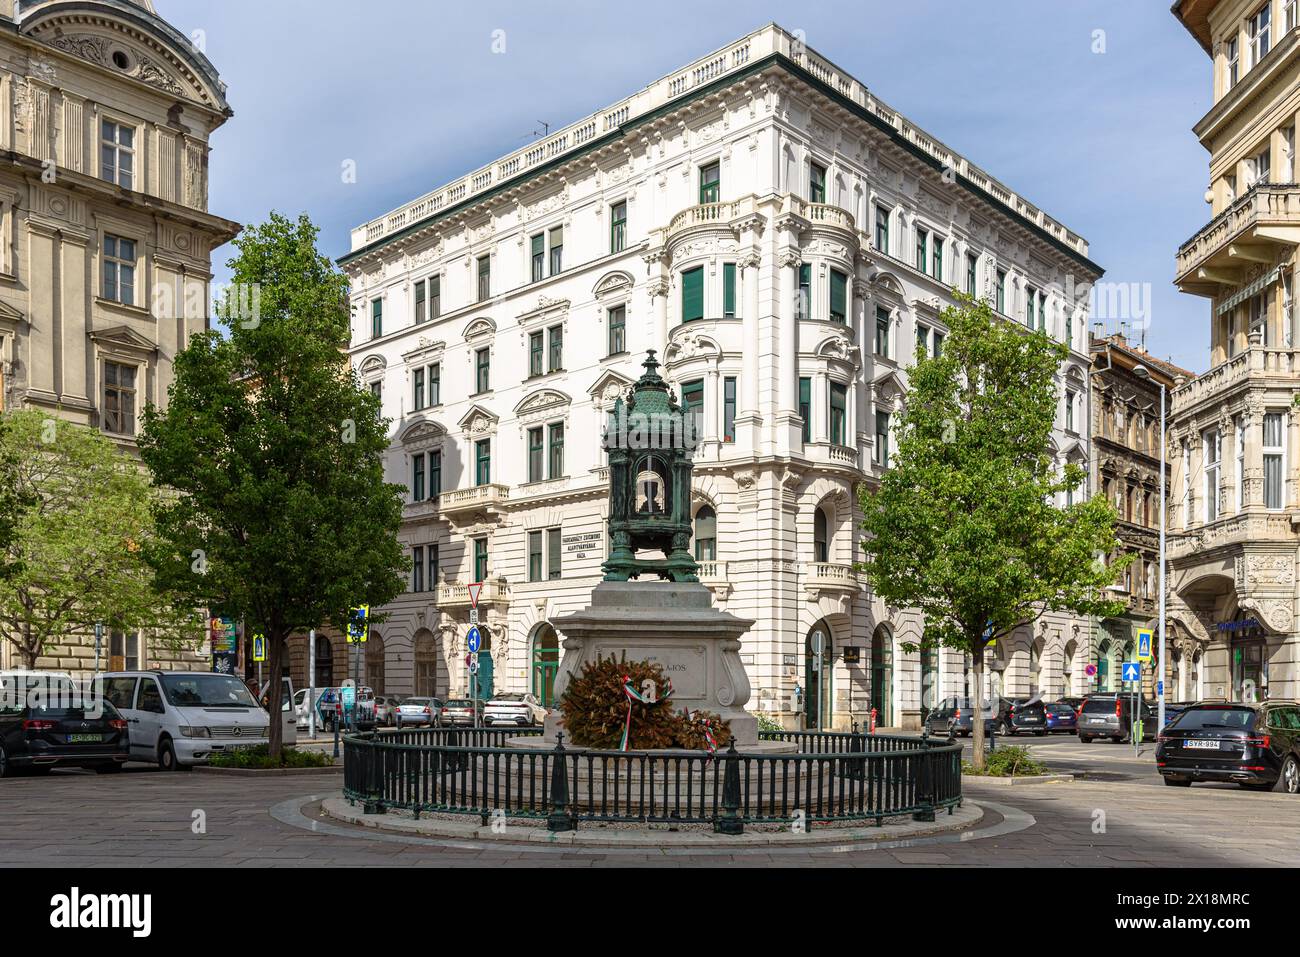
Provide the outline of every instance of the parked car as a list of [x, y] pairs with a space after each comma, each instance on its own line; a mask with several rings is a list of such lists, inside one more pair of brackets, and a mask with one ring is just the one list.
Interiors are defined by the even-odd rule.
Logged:
[[[315, 724], [317, 729], [324, 729], [324, 721], [319, 707], [321, 699], [329, 689], [325, 688], [319, 688], [311, 689], [304, 688], [296, 690], [294, 698], [294, 710], [298, 728], [310, 728], [310, 712], [314, 707], [318, 713]], [[309, 703], [306, 696], [310, 693], [314, 693], [314, 700]]]
[[403, 699], [394, 695], [376, 695], [374, 700], [375, 704], [375, 721], [378, 726], [394, 727], [396, 710]]
[[[928, 714], [925, 723], [925, 730], [932, 733], [941, 732], [953, 737], [968, 737], [972, 734], [974, 709], [972, 698], [950, 697], [942, 700], [937, 707]], [[997, 733], [998, 725], [997, 717], [993, 714], [991, 704], [986, 702], [984, 708], [984, 727], [986, 736], [992, 736]]]
[[1086, 699], [1085, 697], [1067, 696], [1063, 696], [1057, 699], [1057, 703], [1068, 704], [1075, 713], [1077, 718], [1078, 711]]
[[1046, 708], [1041, 699], [1036, 698], [1025, 700], [1014, 700], [1002, 699], [999, 717], [1000, 730], [1006, 735], [1014, 735], [1024, 731], [1042, 736], [1048, 734]]
[[483, 712], [484, 720], [487, 725], [504, 724], [512, 724], [531, 727], [545, 720], [547, 711], [531, 693], [503, 693], [495, 696], [487, 702]]
[[1046, 729], [1050, 733], [1063, 733], [1076, 734], [1078, 714], [1073, 706], [1063, 700], [1045, 704]]
[[[1099, 737], [1105, 737], [1117, 742], [1131, 741], [1134, 701], [1134, 695], [1122, 692], [1090, 694], [1084, 701], [1077, 718], [1077, 732], [1081, 742], [1088, 743]], [[1156, 737], [1158, 719], [1155, 707], [1150, 701], [1143, 699], [1140, 705], [1143, 738]]]
[[1217, 781], [1234, 782], [1253, 790], [1275, 789], [1292, 795], [1300, 794], [1300, 705], [1293, 701], [1274, 700], [1258, 704], [1194, 704], [1185, 709], [1161, 734], [1156, 752], [1157, 768], [1166, 785], [1188, 787], [1195, 781]]
[[441, 713], [443, 705], [439, 699], [428, 697], [409, 697], [402, 700], [394, 709], [394, 723], [399, 727], [418, 725], [433, 727], [441, 724]]
[[[341, 718], [346, 722], [342, 709], [342, 703], [344, 699], [344, 690], [341, 686], [322, 689], [316, 705], [319, 719], [318, 724], [328, 732], [333, 732], [334, 726]], [[356, 693], [356, 719], [357, 729], [361, 731], [370, 731], [376, 728], [375, 707], [375, 697], [372, 688], [363, 686]]]
[[[446, 699], [441, 708], [440, 715], [440, 724], [455, 726], [472, 726], [477, 724], [481, 725], [484, 711], [484, 703], [481, 699], [476, 701], [469, 698]], [[479, 720], [475, 721], [476, 710]]]
[[[128, 721], [131, 759], [158, 764], [164, 770], [175, 770], [205, 763], [212, 754], [268, 743], [270, 717], [239, 679], [229, 674], [194, 672], [143, 671], [110, 673], [104, 676], [104, 695]], [[285, 741], [296, 740], [296, 719], [292, 710], [291, 684], [283, 704], [282, 718], [287, 722]]]
[[118, 772], [130, 757], [128, 722], [108, 700], [83, 693], [66, 674], [53, 672], [0, 672], [0, 777], [10, 776], [22, 768], [44, 773], [56, 767], [90, 768], [100, 772]]

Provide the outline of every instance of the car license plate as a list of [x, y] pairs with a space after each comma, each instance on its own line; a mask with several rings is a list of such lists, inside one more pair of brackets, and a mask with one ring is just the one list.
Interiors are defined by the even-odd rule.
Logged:
[[68, 734], [68, 743], [98, 743], [102, 742], [103, 734], [84, 733]]
[[1040, 719], [1036, 717], [1024, 717], [1022, 720], [1026, 723], [1037, 723]]
[[1104, 718], [1090, 718], [1089, 721], [1092, 724], [1104, 724], [1108, 721]]
[[1184, 741], [1184, 748], [1189, 749], [1193, 749], [1218, 750], [1220, 746], [1219, 740], [1204, 740], [1193, 739]]

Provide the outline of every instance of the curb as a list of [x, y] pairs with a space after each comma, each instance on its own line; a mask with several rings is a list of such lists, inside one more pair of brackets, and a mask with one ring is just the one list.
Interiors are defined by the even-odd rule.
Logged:
[[962, 781], [974, 783], [990, 783], [1005, 787], [1030, 784], [1062, 783], [1075, 781], [1077, 775], [1070, 773], [1054, 773], [1044, 775], [1013, 777], [1001, 777], [986, 775], [974, 775], [962, 774]]
[[206, 774], [235, 776], [290, 776], [331, 774], [343, 771], [343, 766], [340, 764], [326, 767], [283, 768], [258, 769], [213, 767], [205, 765], [196, 765], [193, 770]]
[[687, 831], [651, 830], [647, 828], [611, 829], [588, 824], [582, 829], [565, 832], [551, 832], [540, 826], [509, 826], [500, 834], [474, 821], [456, 821], [428, 818], [418, 820], [398, 815], [367, 815], [341, 797], [328, 797], [321, 804], [322, 816], [341, 822], [393, 833], [509, 844], [539, 844], [590, 847], [706, 848], [722, 851], [728, 848], [752, 847], [843, 845], [857, 843], [868, 845], [886, 841], [925, 837], [949, 831], [966, 830], [984, 817], [983, 808], [969, 801], [949, 814], [939, 811], [933, 824], [911, 821], [880, 826], [814, 827], [801, 835], [788, 831], [748, 832], [735, 836], [721, 835], [705, 830]]

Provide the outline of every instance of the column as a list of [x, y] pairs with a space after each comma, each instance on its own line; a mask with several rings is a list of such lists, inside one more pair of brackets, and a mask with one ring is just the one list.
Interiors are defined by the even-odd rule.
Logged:
[[657, 357], [662, 363], [667, 344], [668, 332], [668, 317], [667, 310], [670, 285], [667, 279], [662, 277], [653, 280], [649, 283], [647, 291], [652, 301], [652, 307], [654, 322], [650, 348], [657, 350]]
[[811, 414], [813, 419], [810, 431], [813, 441], [817, 443], [829, 443], [829, 375], [825, 369], [821, 368], [815, 374], [813, 378], [812, 400], [811, 404], [812, 408]]
[[[852, 321], [855, 325], [859, 352], [862, 362], [853, 386], [855, 414], [855, 430], [865, 429], [868, 416], [869, 393], [874, 375], [874, 322], [870, 316], [866, 297], [868, 285], [865, 281], [856, 278], [853, 282], [854, 290]], [[854, 449], [861, 449], [861, 432], [855, 431], [848, 434]]]
[[738, 263], [743, 301], [741, 306], [742, 334], [742, 372], [737, 387], [737, 413], [735, 421], [735, 441], [738, 449], [753, 454], [760, 453], [762, 418], [760, 407], [760, 365], [761, 349], [759, 312], [760, 308], [759, 289], [761, 256], [755, 247], [740, 258]]
[[798, 285], [798, 272], [802, 259], [797, 249], [788, 249], [782, 252], [778, 261], [780, 267], [779, 300], [775, 319], [779, 323], [778, 338], [779, 347], [777, 403], [778, 407], [774, 451], [778, 454], [789, 454], [800, 447], [802, 440], [802, 426], [798, 414], [797, 384], [798, 372], [798, 323], [795, 317], [794, 302]]

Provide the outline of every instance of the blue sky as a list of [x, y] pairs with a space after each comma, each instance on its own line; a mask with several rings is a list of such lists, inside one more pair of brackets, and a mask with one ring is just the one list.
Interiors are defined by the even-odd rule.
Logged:
[[[662, 0], [648, 7], [586, 1], [454, 3], [394, 0], [154, 0], [161, 15], [186, 34], [202, 29], [209, 57], [225, 78], [235, 116], [212, 141], [211, 209], [243, 223], [258, 222], [274, 209], [293, 216], [305, 210], [322, 229], [322, 248], [335, 258], [348, 250], [350, 229], [532, 140], [540, 120], [556, 128], [588, 114], [769, 21], [804, 32], [811, 47], [864, 82], [887, 103], [1084, 237], [1111, 281], [1150, 285], [1149, 350], [1197, 372], [1207, 368], [1209, 315], [1207, 300], [1180, 294], [1171, 286], [1175, 249], [1210, 218], [1204, 200], [1209, 159], [1189, 129], [1210, 107], [1210, 60], [1159, 0], [861, 0], [853, 2], [703, 4]], [[343, 183], [342, 163], [356, 161], [357, 182]], [[491, 50], [495, 30], [505, 30], [505, 54]], [[1105, 53], [1094, 53], [1095, 31], [1104, 31]], [[218, 250], [219, 279], [230, 249]]]

